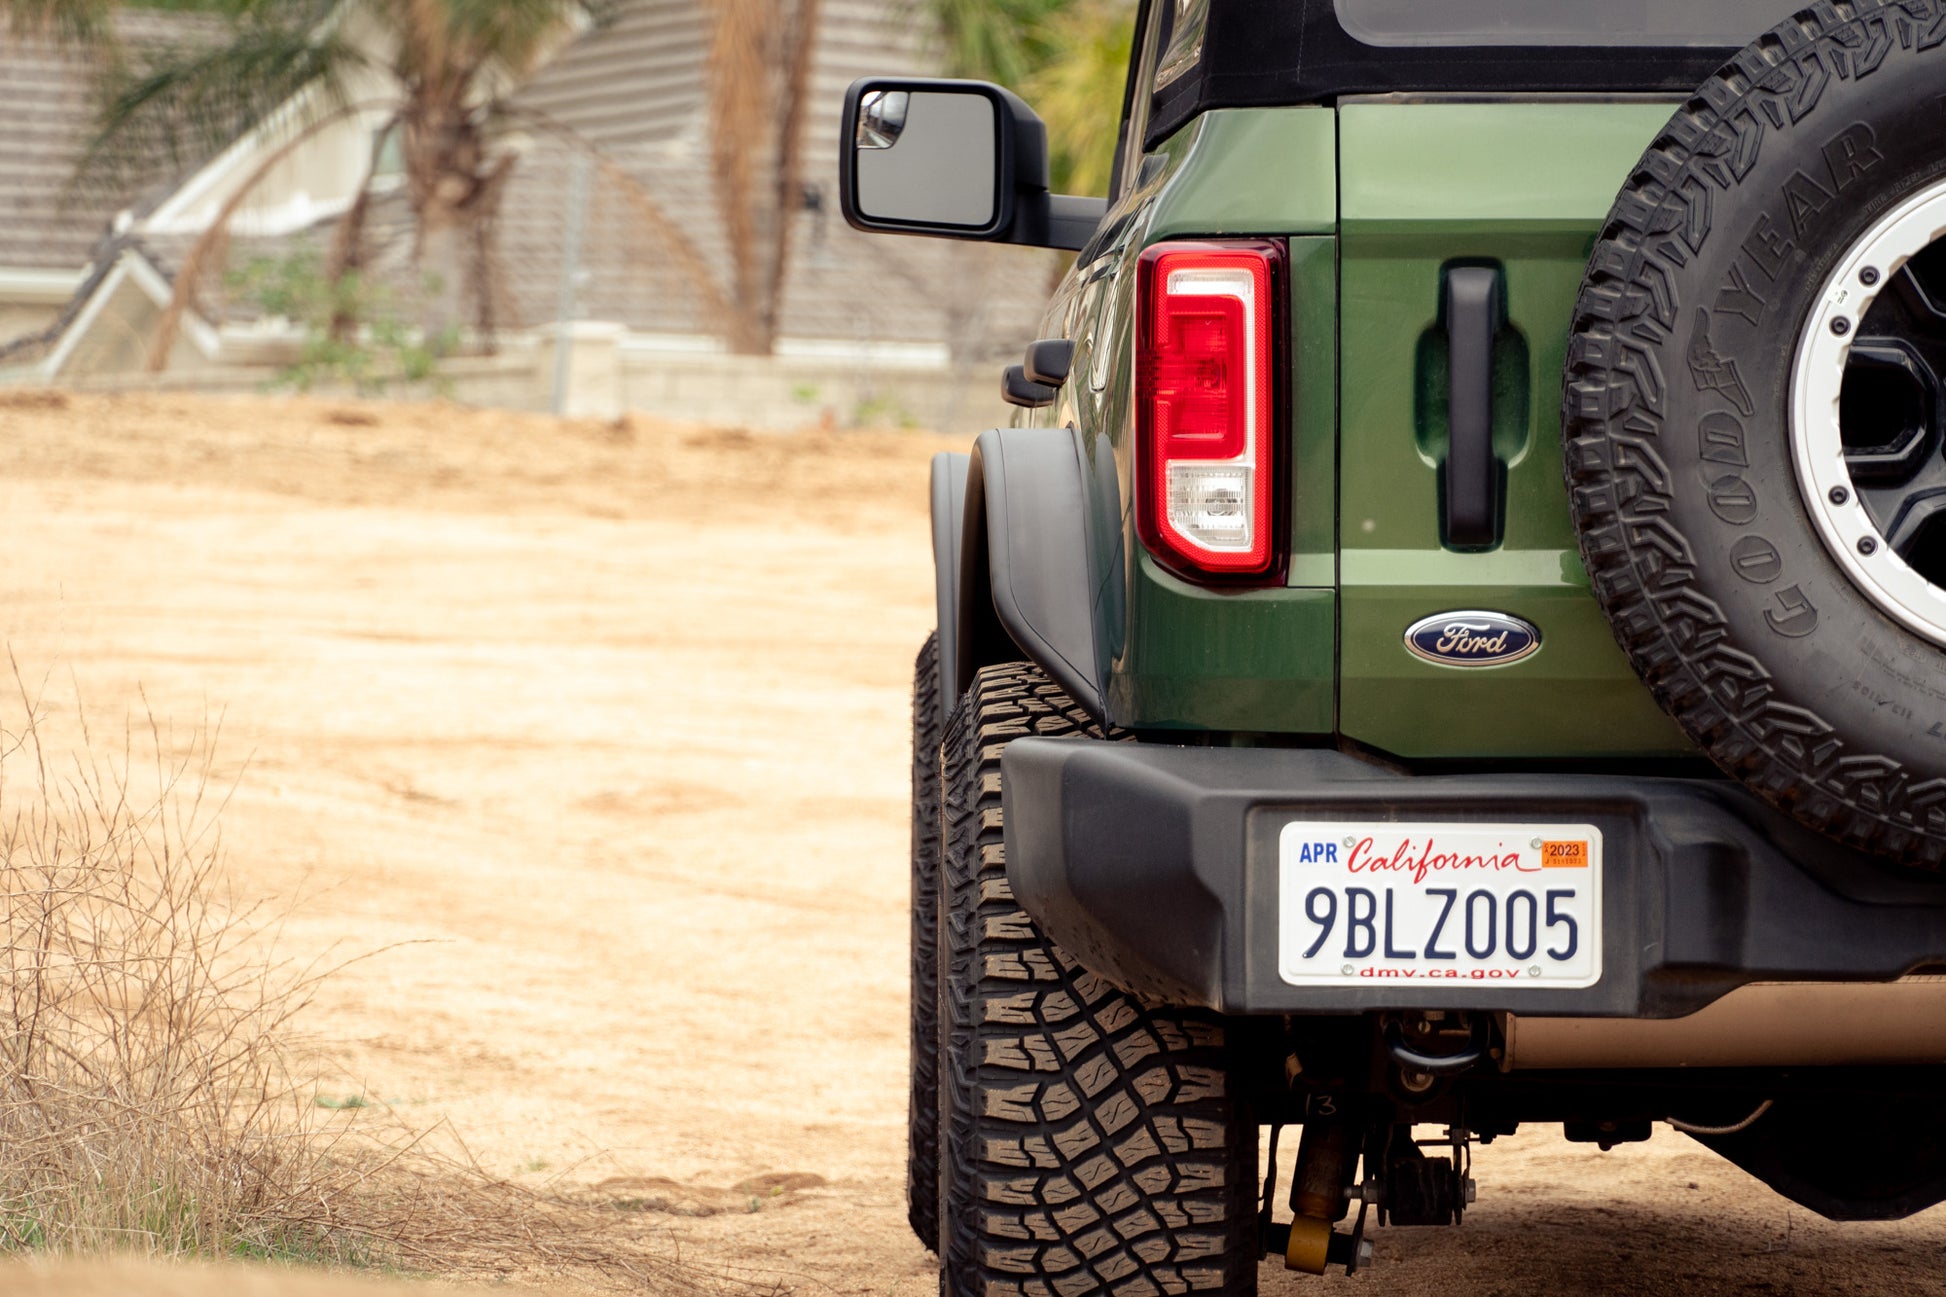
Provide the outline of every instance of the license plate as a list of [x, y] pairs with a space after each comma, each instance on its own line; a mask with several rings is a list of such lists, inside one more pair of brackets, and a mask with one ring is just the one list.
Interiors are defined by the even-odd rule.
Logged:
[[1285, 824], [1280, 833], [1280, 974], [1286, 982], [1299, 986], [1364, 987], [1426, 983], [1439, 990], [1494, 986], [1577, 988], [1592, 986], [1600, 979], [1602, 838], [1599, 829], [1587, 824], [1473, 824], [1300, 821]]

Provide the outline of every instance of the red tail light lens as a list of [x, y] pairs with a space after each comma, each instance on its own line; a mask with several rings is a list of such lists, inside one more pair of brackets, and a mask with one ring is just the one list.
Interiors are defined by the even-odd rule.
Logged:
[[1146, 546], [1167, 565], [1191, 575], [1238, 577], [1269, 573], [1278, 547], [1274, 542], [1274, 291], [1279, 254], [1275, 244], [1160, 244], [1144, 253], [1138, 268], [1139, 315], [1137, 362], [1137, 525]]

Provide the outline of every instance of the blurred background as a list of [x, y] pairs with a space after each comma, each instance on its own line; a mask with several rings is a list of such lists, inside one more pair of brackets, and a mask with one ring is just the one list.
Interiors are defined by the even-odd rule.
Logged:
[[933, 615], [926, 484], [929, 455], [1004, 420], [997, 371], [1034, 332], [1064, 258], [1044, 251], [854, 234], [835, 193], [843, 92], [863, 74], [964, 74], [1014, 85], [1050, 114], [1059, 186], [1104, 193], [1135, 3], [1113, 0], [0, 0], [0, 640], [15, 674], [0, 686], [0, 1292], [366, 1293], [341, 1273], [317, 1288], [309, 1267], [544, 1285], [556, 1293], [936, 1292], [934, 1265], [904, 1221], [909, 684]]
[[0, 0], [0, 384], [247, 391], [276, 386], [449, 396], [466, 404], [606, 417], [632, 410], [769, 428], [872, 425], [975, 429], [1002, 421], [991, 363], [1030, 337], [1061, 261], [1052, 253], [859, 235], [844, 224], [836, 195], [839, 113], [846, 85], [866, 73], [946, 74], [995, 80], [1021, 91], [1049, 121], [1056, 192], [1105, 193], [1135, 0], [150, 0]]
[[[557, 1295], [935, 1294], [936, 1265], [905, 1222], [913, 658], [936, 621], [926, 465], [1007, 417], [994, 380], [1031, 337], [1066, 258], [1042, 250], [854, 234], [838, 211], [838, 119], [846, 85], [863, 74], [962, 74], [1012, 86], [1048, 121], [1058, 192], [1105, 194], [1136, 0], [0, 0], [0, 639], [14, 678], [0, 682], [0, 1291], [53, 1297], [378, 1294], [344, 1270], [540, 1286]], [[1380, 1276], [1307, 1281], [1266, 1267], [1262, 1291], [1430, 1294], [1939, 1293], [1940, 1215], [1837, 1228], [1679, 1138], [1592, 1154], [1534, 1126], [1494, 1146], [1464, 1232], [1388, 1230]]]

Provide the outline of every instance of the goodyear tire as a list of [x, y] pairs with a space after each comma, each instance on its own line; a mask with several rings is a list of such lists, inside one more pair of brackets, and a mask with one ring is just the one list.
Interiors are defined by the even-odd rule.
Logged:
[[1023, 735], [1102, 736], [1085, 715], [1036, 668], [1015, 664], [981, 670], [949, 726], [942, 752], [941, 1290], [961, 1296], [1196, 1293], [1246, 1294], [1255, 1292], [1255, 1133], [1230, 1090], [1223, 1023], [1209, 1014], [1150, 1008], [1085, 970], [1047, 941], [1014, 902], [1005, 876], [1000, 758], [1007, 741]]
[[939, 762], [940, 728], [938, 649], [936, 633], [927, 638], [916, 660], [912, 698], [910, 1021], [907, 1195], [909, 1223], [920, 1242], [931, 1252], [938, 1249], [938, 1032]]
[[1946, 171], [1946, 1], [1863, 0], [1812, 6], [1745, 49], [1678, 111], [1639, 162], [1596, 243], [1573, 320], [1564, 394], [1565, 463], [1582, 554], [1618, 640], [1664, 707], [1716, 763], [1797, 819], [1844, 842], [1934, 870], [1946, 850], [1946, 346]]

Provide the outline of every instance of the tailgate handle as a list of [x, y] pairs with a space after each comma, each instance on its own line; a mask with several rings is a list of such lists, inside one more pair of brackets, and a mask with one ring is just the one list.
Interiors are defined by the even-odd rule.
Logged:
[[1492, 450], [1493, 351], [1495, 339], [1507, 320], [1498, 269], [1494, 267], [1453, 267], [1446, 272], [1443, 311], [1449, 355], [1449, 437], [1447, 457], [1442, 467], [1444, 542], [1452, 549], [1485, 549], [1498, 543], [1498, 499], [1502, 469]]

